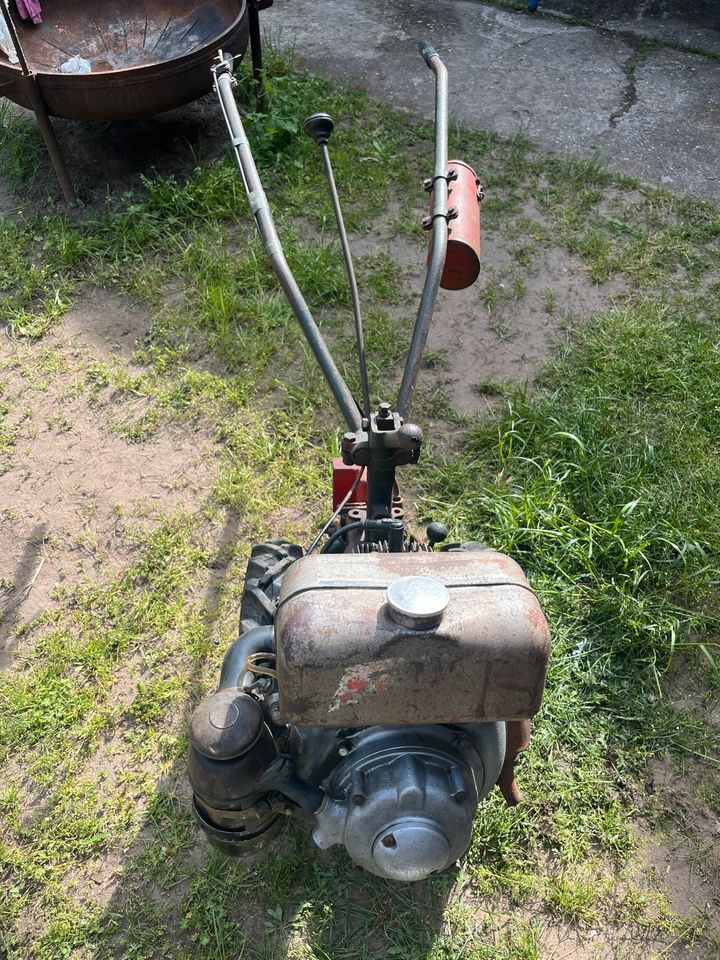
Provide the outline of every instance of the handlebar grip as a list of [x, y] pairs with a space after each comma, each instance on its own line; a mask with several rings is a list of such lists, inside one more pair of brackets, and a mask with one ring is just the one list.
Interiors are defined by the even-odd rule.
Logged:
[[419, 48], [421, 53], [425, 61], [429, 66], [432, 58], [439, 56], [434, 47], [427, 41], [420, 41]]

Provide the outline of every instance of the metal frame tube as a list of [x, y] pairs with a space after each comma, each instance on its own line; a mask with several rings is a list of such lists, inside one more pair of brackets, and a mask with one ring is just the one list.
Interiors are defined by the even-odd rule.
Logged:
[[0, 9], [2, 9], [3, 17], [15, 48], [23, 73], [27, 75], [31, 73], [18, 35], [16, 27], [7, 4], [8, 0], [0, 0]]
[[42, 93], [35, 73], [31, 72], [24, 76], [29, 96], [39, 129], [43, 137], [53, 168], [62, 191], [64, 200], [68, 203], [73, 203], [76, 199], [75, 189], [52, 125]]
[[411, 401], [425, 346], [447, 254], [448, 232], [447, 208], [448, 190], [448, 94], [447, 71], [438, 54], [429, 43], [423, 42], [420, 46], [421, 52], [428, 66], [436, 76], [435, 99], [435, 151], [433, 181], [432, 238], [430, 261], [404, 372], [397, 404], [398, 413], [404, 417]]
[[264, 83], [262, 44], [259, 13], [260, 7], [259, 0], [248, 0], [247, 7], [248, 15], [249, 38], [251, 51], [253, 74], [258, 102], [264, 110], [267, 106], [267, 94]]
[[258, 0], [249, 0], [247, 5], [248, 13], [249, 32], [254, 80], [259, 87], [262, 83], [262, 75], [263, 67], [261, 33], [260, 28]]
[[286, 260], [259, 176], [248, 140], [246, 136], [232, 90], [234, 80], [228, 64], [224, 60], [224, 68], [214, 68], [215, 86], [231, 138], [235, 155], [258, 231], [277, 277], [330, 388], [350, 429], [357, 432], [361, 426], [361, 418], [358, 406], [337, 367], [323, 339]]

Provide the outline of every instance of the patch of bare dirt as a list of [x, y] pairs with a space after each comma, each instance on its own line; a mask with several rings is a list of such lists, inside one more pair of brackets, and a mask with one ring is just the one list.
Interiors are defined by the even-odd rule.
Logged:
[[[559, 248], [545, 248], [538, 255], [532, 271], [522, 271], [522, 292], [515, 296], [512, 287], [513, 283], [502, 247], [487, 243], [478, 284], [463, 291], [444, 291], [441, 311], [428, 339], [428, 349], [443, 351], [449, 363], [444, 390], [458, 410], [464, 413], [483, 413], [487, 408], [487, 396], [477, 389], [486, 381], [532, 384], [542, 364], [550, 358], [554, 348], [566, 338], [568, 331], [601, 310], [610, 307], [619, 288], [613, 284], [596, 285], [590, 280], [580, 261]], [[490, 305], [482, 300], [483, 285], [491, 283], [501, 298], [497, 305]], [[427, 380], [430, 376], [426, 371], [422, 379]]]
[[[542, 364], [552, 356], [553, 349], [566, 338], [569, 332], [598, 312], [610, 308], [625, 290], [621, 282], [593, 283], [579, 258], [558, 247], [541, 247], [530, 269], [518, 267], [502, 240], [494, 234], [483, 238], [481, 273], [474, 285], [462, 291], [440, 291], [426, 349], [438, 356], [438, 362], [423, 367], [418, 379], [418, 390], [429, 396], [440, 388], [460, 414], [484, 414], [494, 403], [482, 387], [486, 381], [532, 384]], [[410, 305], [402, 309], [414, 316], [424, 280], [425, 247], [413, 238], [397, 237], [392, 240], [392, 258], [401, 266], [404, 289], [413, 296]], [[353, 240], [353, 251], [360, 255], [373, 255], [384, 247], [371, 236]]]
[[540, 939], [542, 960], [650, 960], [654, 958], [668, 960], [710, 960], [709, 955], [700, 948], [696, 949], [685, 944], [674, 944], [656, 928], [639, 924], [615, 925], [601, 925], [580, 927], [548, 919], [542, 926]]
[[[662, 891], [672, 912], [702, 927], [707, 941], [716, 945], [720, 940], [720, 770], [718, 764], [718, 729], [720, 725], [716, 696], [711, 686], [704, 682], [696, 668], [689, 669], [687, 664], [678, 664], [668, 683], [667, 697], [675, 710], [702, 719], [706, 725], [706, 740], [701, 736], [702, 726], [698, 725], [699, 736], [695, 752], [652, 757], [648, 764], [643, 794], [635, 799], [644, 818], [636, 820], [635, 831], [639, 843], [637, 884], [641, 889]], [[697, 956], [714, 960], [717, 951], [701, 942], [680, 956]]]
[[685, 836], [665, 833], [665, 841], [659, 841], [656, 836], [646, 834], [642, 836], [643, 845], [642, 852], [643, 865], [658, 879], [660, 887], [664, 892], [672, 909], [681, 916], [688, 918], [712, 917], [718, 906], [718, 891], [703, 874], [706, 865], [700, 865], [691, 840]]
[[73, 587], [85, 578], [106, 577], [132, 560], [138, 536], [149, 531], [171, 512], [196, 508], [207, 496], [218, 461], [213, 441], [203, 432], [186, 426], [163, 427], [147, 443], [131, 444], [109, 428], [105, 412], [76, 390], [76, 360], [79, 349], [91, 360], [117, 353], [128, 357], [137, 338], [150, 322], [143, 310], [116, 297], [95, 291], [67, 316], [67, 340], [61, 331], [54, 336], [54, 346], [67, 360], [67, 372], [53, 374], [34, 386], [16, 365], [19, 349], [23, 364], [33, 365], [33, 348], [0, 343], [0, 360], [6, 399], [14, 409], [16, 441], [6, 464], [0, 464], [0, 634], [0, 669], [11, 662], [15, 630], [48, 607], [58, 586]]
[[75, 304], [64, 316], [61, 325], [49, 342], [58, 342], [73, 347], [87, 348], [94, 357], [105, 359], [112, 357], [130, 361], [135, 348], [147, 335], [153, 321], [146, 307], [119, 294], [93, 287], [85, 287], [77, 298]]
[[[675, 943], [676, 935], [645, 919], [637, 921], [618, 912], [612, 904], [596, 903], [597, 916], [595, 920], [575, 922], [554, 913], [540, 900], [532, 900], [519, 905], [504, 897], [480, 898], [466, 892], [462, 898], [472, 910], [478, 925], [477, 939], [499, 946], [503, 935], [507, 937], [519, 921], [534, 931], [538, 951], [537, 956], [543, 960], [663, 960], [715, 960], [701, 947], [691, 948], [685, 943]], [[621, 896], [624, 888], [619, 878], [615, 878], [614, 889]], [[552, 871], [552, 857], [546, 866]]]
[[649, 764], [645, 809], [662, 825], [652, 828], [642, 826], [637, 829], [641, 844], [641, 863], [651, 877], [657, 877], [672, 909], [683, 917], [708, 919], [710, 930], [720, 937], [720, 783], [720, 774], [716, 767], [693, 757], [683, 759], [656, 757]]

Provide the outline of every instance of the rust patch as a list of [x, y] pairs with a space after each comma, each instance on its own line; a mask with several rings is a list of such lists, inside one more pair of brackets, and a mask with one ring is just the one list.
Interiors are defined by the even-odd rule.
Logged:
[[341, 699], [348, 700], [353, 692], [360, 695], [366, 691], [369, 683], [367, 679], [361, 677], [349, 678], [347, 684], [347, 691]]

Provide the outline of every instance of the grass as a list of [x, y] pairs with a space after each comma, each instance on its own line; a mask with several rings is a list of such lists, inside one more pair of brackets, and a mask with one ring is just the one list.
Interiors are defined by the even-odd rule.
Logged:
[[[419, 420], [438, 413], [462, 429], [457, 447], [414, 476], [424, 512], [451, 525], [454, 536], [484, 540], [513, 554], [527, 569], [552, 622], [555, 644], [546, 698], [520, 771], [525, 803], [509, 809], [495, 792], [479, 811], [472, 846], [459, 873], [404, 889], [355, 873], [342, 854], [330, 866], [317, 863], [301, 833], [290, 828], [273, 855], [257, 863], [232, 863], [210, 853], [192, 826], [182, 768], [189, 709], [211, 686], [233, 632], [245, 558], [255, 540], [282, 534], [306, 541], [327, 498], [327, 461], [338, 445], [337, 419], [253, 234], [236, 172], [228, 159], [198, 168], [183, 181], [157, 177], [105, 207], [0, 220], [0, 310], [10, 336], [0, 398], [0, 451], [7, 469], [20, 454], [34, 397], [60, 389], [103, 418], [105, 434], [144, 444], [169, 428], [210, 439], [215, 471], [205, 497], [134, 534], [132, 555], [117, 575], [61, 586], [42, 615], [16, 628], [13, 666], [0, 680], [1, 809], [6, 827], [0, 840], [0, 949], [9, 957], [375, 958], [532, 960], [547, 955], [547, 926], [566, 938], [599, 926], [610, 936], [650, 934], [660, 944], [697, 942], [711, 953], [715, 928], [660, 907], [661, 882], [643, 876], [635, 829], [649, 757], [685, 758], [703, 804], [716, 795], [710, 758], [718, 739], [702, 705], [674, 706], [673, 668], [687, 671], [709, 702], [716, 693], [720, 363], [717, 337], [720, 212], [713, 206], [612, 176], [595, 162], [541, 154], [526, 140], [455, 128], [452, 149], [484, 170], [486, 242], [505, 245], [511, 265], [479, 290], [478, 310], [491, 311], [498, 336], [506, 336], [513, 313], [530, 297], [536, 252], [557, 246], [596, 282], [623, 285], [622, 301], [584, 322], [532, 392], [486, 379], [476, 389], [504, 401], [493, 419], [461, 418], [438, 392], [420, 399]], [[298, 72], [276, 54], [269, 59], [269, 114], [247, 102], [250, 133], [294, 270], [352, 382], [354, 373], [347, 294], [314, 148], [300, 130], [302, 118], [321, 107], [341, 117], [332, 156], [352, 229], [363, 236], [390, 198], [417, 218], [424, 202], [418, 190], [429, 132], [356, 94]], [[360, 258], [373, 397], [398, 370], [411, 320], [402, 271], [393, 259], [393, 224], [385, 251]], [[65, 349], [48, 338], [79, 294], [96, 289], [133, 298], [153, 318], [131, 361]], [[27, 190], [32, 168], [14, 169], [28, 129], [13, 124], [0, 135], [0, 149]], [[670, 829], [670, 799], [643, 813], [655, 830]], [[710, 863], [690, 816], [679, 826]], [[54, 417], [55, 431], [73, 431], [72, 415], [63, 410]], [[553, 314], [557, 302], [548, 287], [539, 309]]]
[[[712, 660], [713, 641], [702, 645], [699, 638], [716, 627], [718, 532], [720, 525], [712, 492], [718, 485], [716, 409], [720, 362], [714, 330], [692, 310], [685, 313], [658, 298], [604, 315], [582, 330], [562, 361], [546, 371], [543, 381], [546, 397], [517, 394], [501, 427], [482, 425], [470, 436], [471, 481], [466, 467], [449, 466], [434, 477], [460, 533], [482, 530], [533, 570], [537, 578], [549, 578], [563, 605], [573, 604], [582, 625], [582, 656], [622, 673], [624, 655], [636, 665], [646, 662], [658, 675], [666, 671], [675, 652], [690, 642]], [[462, 471], [461, 488], [452, 481]]]

